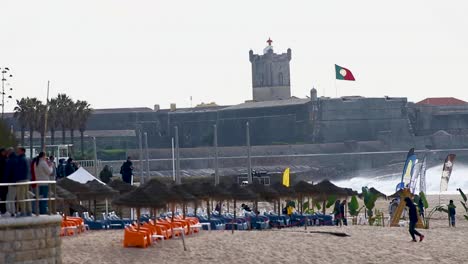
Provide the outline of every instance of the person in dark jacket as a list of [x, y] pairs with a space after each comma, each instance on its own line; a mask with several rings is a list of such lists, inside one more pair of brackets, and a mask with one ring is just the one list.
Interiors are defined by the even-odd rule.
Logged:
[[120, 173], [122, 176], [123, 183], [124, 182], [130, 184], [131, 184], [133, 172], [133, 166], [131, 161], [131, 157], [128, 157], [126, 161], [122, 164], [120, 171]]
[[343, 225], [347, 226], [347, 220], [345, 216], [345, 213], [346, 201], [347, 203], [346, 199], [342, 201], [340, 205], [340, 211], [341, 219], [343, 223]]
[[65, 163], [65, 159], [59, 159], [59, 164], [57, 168], [57, 179], [60, 179], [65, 177], [66, 175], [66, 171], [65, 167], [66, 167]]
[[419, 241], [422, 242], [424, 238], [424, 236], [415, 229], [416, 225], [418, 221], [418, 216], [416, 207], [412, 200], [408, 197], [406, 197], [405, 200], [406, 205], [409, 209], [409, 232], [412, 238], [412, 242], [417, 242], [415, 235], [419, 236]]
[[110, 182], [112, 177], [113, 176], [111, 171], [108, 165], [105, 165], [103, 169], [100, 173], [99, 176], [102, 182], [106, 183], [106, 184]]
[[65, 166], [65, 176], [68, 176], [72, 174], [76, 171], [75, 166], [73, 163], [73, 159], [72, 158], [68, 158], [68, 159]]
[[342, 226], [340, 210], [340, 200], [336, 200], [335, 203], [333, 211], [334, 216], [335, 220], [335, 225], [338, 226], [338, 225]]
[[448, 213], [451, 227], [455, 227], [455, 219], [456, 211], [456, 207], [453, 201], [454, 200], [450, 200], [448, 207]]
[[[6, 183], [6, 178], [5, 174], [6, 172], [6, 166], [7, 158], [6, 153], [7, 155], [6, 149], [2, 148], [0, 150], [0, 183]], [[8, 190], [8, 186], [0, 186], [0, 201], [6, 201]], [[5, 215], [6, 211], [6, 204], [1, 202], [0, 207], [0, 213]]]
[[[30, 165], [25, 155], [25, 148], [19, 147], [17, 150], [17, 160], [16, 165], [14, 169], [14, 180], [16, 183], [29, 181], [29, 169]], [[29, 185], [17, 185], [16, 188], [16, 192], [17, 200], [25, 200], [29, 198], [28, 195]], [[18, 202], [21, 209], [22, 216], [30, 216], [32, 213], [31, 206], [31, 202]]]

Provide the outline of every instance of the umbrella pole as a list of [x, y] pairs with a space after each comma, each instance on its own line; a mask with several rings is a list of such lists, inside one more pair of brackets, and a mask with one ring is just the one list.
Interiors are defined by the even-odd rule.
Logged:
[[324, 199], [323, 203], [323, 207], [322, 209], [323, 211], [323, 215], [327, 214], [326, 213], [326, 202]]
[[106, 216], [110, 215], [109, 214], [109, 210], [107, 197], [105, 200], [106, 212]]
[[[97, 219], [96, 210], [97, 212], [96, 201], [96, 200], [93, 201], [94, 205], [94, 214], [96, 218], [94, 219]], [[105, 220], [104, 218], [103, 220]]]
[[208, 220], [210, 221], [211, 220], [210, 207], [210, 202], [208, 198], [207, 203], [207, 210]]
[[175, 205], [173, 202], [171, 205], [172, 213], [171, 222], [174, 222], [175, 206]]
[[232, 225], [232, 235], [234, 232], [234, 225], [236, 221], [236, 201], [234, 198], [234, 217], [231, 227]]
[[186, 210], [186, 205], [184, 204], [182, 205], [183, 211], [182, 209], [183, 214], [183, 218], [185, 221], [186, 217], [186, 212], [185, 208]]
[[137, 220], [138, 232], [140, 229], [140, 208], [135, 209], [137, 210]]
[[278, 201], [278, 209], [277, 207], [278, 212], [278, 216], [281, 216], [281, 198], [279, 198]]

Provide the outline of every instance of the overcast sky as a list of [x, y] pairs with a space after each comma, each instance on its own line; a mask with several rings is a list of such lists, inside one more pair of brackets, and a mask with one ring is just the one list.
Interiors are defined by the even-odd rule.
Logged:
[[[172, 101], [179, 107], [190, 106], [190, 96], [193, 96], [193, 105], [203, 102], [215, 102], [222, 105], [235, 104], [251, 99], [251, 67], [248, 57], [249, 49], [261, 54], [268, 37], [272, 38], [275, 51], [280, 53], [292, 48], [291, 75], [292, 95], [304, 98], [315, 85], [320, 95], [335, 96], [334, 63], [352, 70], [357, 82], [336, 81], [339, 95], [360, 95], [369, 97], [396, 96], [407, 97], [414, 102], [426, 97], [453, 96], [468, 101], [468, 1], [397, 0], [389, 1], [368, 0], [364, 1], [271, 1], [247, 0], [148, 1], [128, 0], [33, 1], [0, 0], [0, 67], [11, 67], [14, 78], [10, 81], [16, 99], [27, 96], [45, 99], [47, 80], [51, 80], [51, 94], [66, 93], [75, 98], [89, 101], [94, 108], [152, 106], [156, 103], [167, 109]], [[6, 110], [14, 108], [14, 102], [10, 101]]]

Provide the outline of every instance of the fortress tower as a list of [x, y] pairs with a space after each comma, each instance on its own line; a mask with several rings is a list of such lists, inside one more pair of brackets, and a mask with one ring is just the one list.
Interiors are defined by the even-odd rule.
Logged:
[[291, 59], [291, 49], [287, 49], [287, 53], [278, 54], [274, 53], [271, 39], [267, 39], [268, 46], [263, 51], [263, 55], [254, 54], [252, 50], [249, 51], [249, 58], [252, 65], [252, 75], [253, 97], [253, 101], [267, 101], [287, 99], [291, 97], [290, 86], [290, 68], [289, 63]]

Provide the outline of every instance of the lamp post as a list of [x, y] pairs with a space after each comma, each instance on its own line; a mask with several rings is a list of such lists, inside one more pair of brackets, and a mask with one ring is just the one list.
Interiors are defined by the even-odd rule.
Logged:
[[[7, 67], [2, 67], [4, 68], [0, 68], [0, 69], [2, 76], [1, 82], [2, 86], [2, 104], [1, 102], [2, 109], [1, 118], [3, 121], [4, 117], [5, 98], [6, 95], [8, 100], [12, 98], [11, 94], [7, 96], [7, 94], [5, 91], [6, 86], [10, 85], [7, 83], [8, 79], [13, 77], [10, 73], [10, 69]], [[9, 90], [10, 92], [13, 90], [10, 86]]]

